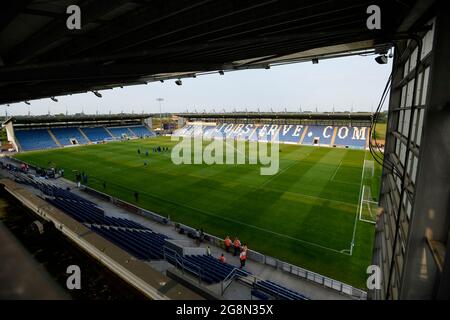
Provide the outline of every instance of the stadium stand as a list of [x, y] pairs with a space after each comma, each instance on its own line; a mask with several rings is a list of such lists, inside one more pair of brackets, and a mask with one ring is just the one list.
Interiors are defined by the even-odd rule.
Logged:
[[260, 132], [260, 127], [256, 127], [248, 137], [248, 140], [251, 141], [257, 141], [259, 140]]
[[149, 230], [141, 231], [136, 231], [124, 229], [118, 229], [109, 227], [92, 225], [91, 229], [108, 239], [120, 247], [134, 255], [136, 258], [144, 260], [155, 259], [163, 259], [163, 252], [162, 250], [164, 242], [167, 237], [161, 234], [155, 233]]
[[279, 132], [279, 141], [282, 143], [289, 143], [294, 144], [299, 143], [301, 136], [302, 131], [303, 133], [304, 126], [300, 125], [301, 126], [295, 125], [285, 125]]
[[248, 140], [250, 141], [275, 142], [308, 145], [329, 146], [335, 146], [361, 149], [366, 147], [368, 139], [370, 128], [365, 126], [355, 127], [347, 126], [307, 125], [289, 124], [279, 125], [239, 124], [232, 124], [222, 123], [215, 126], [194, 124], [188, 124], [182, 128], [174, 132], [174, 136], [198, 136], [202, 135], [206, 138], [230, 138]]
[[331, 143], [333, 132], [333, 127], [329, 126], [308, 126], [307, 131], [302, 142], [303, 145], [330, 145]]
[[[68, 127], [66, 128], [52, 128], [51, 130], [54, 135], [60, 143], [64, 146], [78, 144], [84, 144], [88, 143], [88, 142], [78, 129], [79, 128], [72, 127]], [[76, 142], [77, 143], [73, 143], [74, 141], [73, 141], [75, 138]]]
[[32, 129], [30, 130], [16, 130], [15, 134], [16, 138], [19, 142], [23, 150], [27, 151], [43, 149], [55, 148], [58, 146], [52, 138], [47, 129]]
[[91, 204], [84, 202], [75, 201], [71, 201], [66, 199], [56, 198], [54, 199], [50, 198], [45, 199], [50, 203], [67, 213], [79, 222], [84, 223], [90, 224], [128, 228], [137, 229], [146, 229], [145, 227], [130, 220], [119, 218], [106, 216], [103, 211]]
[[136, 126], [134, 127], [129, 127], [129, 128], [136, 136], [141, 137], [150, 137], [155, 136], [155, 133], [149, 130], [147, 127], [143, 126]]
[[255, 283], [252, 292], [254, 295], [262, 299], [267, 298], [267, 294], [271, 295], [271, 296], [286, 300], [310, 300], [303, 295], [279, 285], [273, 282], [267, 280], [263, 280]]
[[181, 256], [166, 248], [165, 251], [165, 258], [172, 264], [178, 266], [182, 266], [183, 269], [198, 277], [203, 281], [209, 284], [217, 283], [223, 281], [235, 268], [240, 275], [247, 275], [248, 272], [240, 270], [230, 264], [221, 262], [217, 259], [211, 256], [205, 255], [187, 255]]
[[[211, 256], [205, 255], [192, 255], [180, 257], [175, 254], [166, 254], [166, 256], [171, 263], [175, 265], [182, 265], [185, 270], [199, 277], [203, 281], [209, 284], [217, 283], [223, 281], [228, 278], [233, 271], [236, 272], [237, 278], [243, 278], [252, 274], [248, 272], [237, 268], [227, 263], [222, 263], [217, 259]], [[253, 283], [251, 291], [252, 295], [262, 300], [266, 300], [272, 297], [277, 299], [292, 300], [308, 300], [308, 298], [299, 293], [267, 280], [260, 280]]]
[[114, 137], [120, 139], [124, 137], [132, 137], [136, 136], [133, 132], [128, 129], [128, 127], [108, 127], [109, 132], [111, 132]]
[[175, 136], [187, 136], [191, 134], [194, 127], [194, 125], [189, 125], [189, 124], [181, 128], [174, 131], [173, 134]]
[[[15, 129], [15, 135], [23, 151], [27, 151], [54, 148], [58, 147], [57, 141], [61, 146], [80, 145], [89, 143], [89, 142], [80, 131], [81, 130], [91, 142], [109, 141], [117, 139], [121, 139], [125, 136], [130, 137], [151, 137], [156, 135], [145, 126], [137, 126], [135, 127], [116, 127], [112, 128], [108, 127], [109, 132], [113, 135], [112, 137], [104, 127], [85, 127], [81, 128], [75, 127], [40, 129]], [[48, 130], [53, 134], [57, 142], [52, 137]]]
[[369, 129], [364, 127], [363, 128], [353, 127], [340, 127], [337, 131], [335, 142], [336, 145], [349, 146], [356, 148], [365, 148], [366, 144], [366, 140], [360, 139], [362, 135], [367, 137], [367, 133]]
[[[43, 192], [46, 201], [63, 211], [76, 220], [87, 225], [90, 229], [112, 242], [138, 259], [143, 260], [166, 260], [170, 263], [198, 277], [207, 284], [219, 283], [227, 279], [233, 273], [238, 280], [252, 275], [251, 273], [237, 268], [230, 264], [220, 262], [217, 258], [207, 255], [180, 255], [165, 246], [165, 241], [171, 239], [167, 236], [153, 231], [149, 228], [128, 219], [106, 216], [103, 210], [90, 201], [69, 191], [51, 184], [45, 180], [32, 178], [23, 173], [15, 171], [13, 174], [17, 182], [28, 185]], [[264, 301], [270, 298], [292, 300], [307, 300], [307, 298], [299, 293], [267, 280], [252, 281], [251, 295]]]
[[56, 115], [34, 116], [14, 116], [5, 120], [1, 125], [5, 128], [7, 139], [11, 144], [12, 149], [19, 152], [25, 151], [63, 147], [92, 143], [112, 141], [127, 138], [140, 138], [157, 136], [152, 130], [151, 116], [147, 114], [91, 115], [77, 114], [75, 115]]
[[114, 138], [106, 131], [104, 127], [84, 127], [86, 128], [81, 128], [81, 129], [91, 141], [95, 142], [111, 140]]

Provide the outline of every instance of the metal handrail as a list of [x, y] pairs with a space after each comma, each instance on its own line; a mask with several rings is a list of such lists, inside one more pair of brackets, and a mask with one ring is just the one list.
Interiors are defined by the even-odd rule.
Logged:
[[[167, 259], [166, 256], [166, 251], [167, 251], [171, 252], [176, 264], [175, 266], [179, 268], [180, 265], [183, 273], [186, 270], [193, 272], [195, 275], [196, 271], [191, 269], [193, 268], [187, 267], [185, 266], [183, 257], [176, 252], [176, 251], [165, 246], [163, 246], [163, 254], [164, 260], [170, 263]], [[190, 264], [197, 268], [197, 274], [199, 278], [199, 283], [201, 283], [201, 276], [203, 275], [202, 268], [199, 266], [192, 264]]]
[[[252, 274], [248, 274], [244, 277], [238, 274], [239, 268], [234, 268], [221, 283], [221, 295], [223, 296], [225, 292], [237, 277], [239, 277], [238, 280], [243, 283], [248, 284], [246, 285], [253, 286], [259, 279], [260, 281], [264, 280]], [[242, 280], [244, 279], [249, 279], [247, 278], [251, 278], [250, 283], [247, 281]], [[229, 281], [229, 283], [225, 285], [225, 281]]]
[[[234, 280], [234, 279], [236, 272], [237, 268], [234, 268], [225, 278], [221, 283], [221, 296], [223, 296], [225, 291], [231, 284]], [[228, 284], [227, 284], [225, 288], [224, 287], [225, 282], [227, 281], [230, 280]], [[228, 279], [229, 278], [231, 279]]]

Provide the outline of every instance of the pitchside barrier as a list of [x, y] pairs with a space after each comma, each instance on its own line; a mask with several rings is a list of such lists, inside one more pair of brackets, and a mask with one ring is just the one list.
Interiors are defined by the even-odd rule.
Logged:
[[[293, 265], [270, 256], [248, 249], [248, 259], [260, 263], [271, 266], [276, 269], [278, 269], [298, 277], [337, 291], [356, 299], [367, 300], [367, 293], [360, 289], [356, 288], [337, 280], [321, 275], [298, 266]], [[173, 226], [174, 228], [183, 229], [185, 234], [195, 234], [196, 229], [183, 224], [172, 221], [167, 217], [162, 216], [153, 212], [139, 207], [135, 205], [111, 196], [105, 193], [92, 188], [85, 185], [81, 185], [81, 190], [102, 200], [110, 202], [132, 213], [145, 217], [161, 224]], [[218, 247], [224, 248], [224, 240], [213, 235], [205, 233], [205, 241]], [[130, 192], [133, 190], [115, 184], [115, 187], [119, 187]], [[90, 181], [94, 180], [104, 182], [91, 176]], [[20, 163], [26, 163], [17, 159], [13, 159]], [[29, 166], [38, 167], [30, 163]], [[368, 172], [371, 172], [369, 164]], [[146, 195], [139, 195], [141, 197]]]
[[[248, 249], [248, 259], [252, 260], [256, 262], [271, 266], [276, 269], [283, 271], [298, 277], [337, 291], [350, 296], [356, 299], [367, 299], [367, 293], [362, 290], [351, 286], [342, 282], [288, 263], [267, 255]], [[86, 186], [82, 186], [82, 190], [92, 195], [97, 196], [103, 199], [109, 199], [110, 202], [118, 205], [129, 212], [137, 214], [159, 223], [172, 226], [177, 229], [183, 229], [185, 234], [195, 234], [196, 229], [183, 224], [172, 221], [165, 217], [113, 197]], [[205, 242], [206, 242], [218, 247], [224, 248], [224, 240], [216, 236], [205, 233]]]

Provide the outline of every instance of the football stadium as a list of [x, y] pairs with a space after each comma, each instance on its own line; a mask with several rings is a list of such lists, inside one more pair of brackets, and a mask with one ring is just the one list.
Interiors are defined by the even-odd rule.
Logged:
[[[287, 142], [280, 147], [280, 166], [278, 174], [271, 176], [261, 176], [258, 169], [251, 165], [238, 165], [212, 166], [201, 164], [193, 167], [173, 164], [169, 152], [153, 152], [153, 148], [166, 147], [172, 150], [176, 143], [171, 141], [170, 137], [158, 137], [146, 127], [95, 127], [82, 129], [83, 135], [75, 128], [52, 129], [39, 133], [41, 129], [15, 130], [18, 145], [32, 150], [36, 147], [58, 149], [20, 153], [15, 157], [32, 166], [47, 168], [49, 163], [58, 170], [63, 169], [67, 178], [75, 182], [75, 172], [84, 172], [88, 177], [88, 186], [176, 221], [224, 239], [228, 235], [246, 235], [241, 241], [251, 242], [252, 248], [288, 262], [303, 266], [362, 288], [365, 281], [365, 267], [370, 261], [370, 248], [373, 242], [373, 225], [359, 224], [360, 187], [379, 189], [380, 167], [375, 168], [374, 161], [365, 149], [370, 127], [361, 127], [304, 125], [261, 125], [248, 124], [247, 128], [254, 132], [247, 139], [255, 139], [264, 126], [275, 127], [282, 131], [279, 142]], [[238, 123], [204, 126], [205, 133], [214, 130], [216, 135], [238, 135], [239, 128], [246, 128]], [[91, 142], [120, 140], [123, 135], [136, 139], [72, 148], [57, 148], [58, 145], [69, 145], [72, 139], [88, 144], [84, 136]], [[195, 125], [187, 125], [175, 131], [173, 135], [189, 135], [189, 130], [195, 131]], [[319, 136], [321, 146], [333, 144], [335, 148], [322, 148], [314, 147]], [[135, 133], [136, 129], [150, 138], [139, 139]], [[134, 190], [139, 190], [139, 200], [134, 199]], [[367, 217], [374, 223], [376, 212]], [[376, 192], [371, 200], [378, 201]], [[370, 119], [366, 119], [366, 125], [370, 126]], [[348, 273], [344, 275], [341, 269], [346, 269]], [[353, 132], [358, 133], [352, 141]]]
[[[5, 244], [0, 251], [0, 299], [163, 300], [248, 300], [266, 304], [278, 300], [351, 300], [448, 299], [450, 293], [448, 250], [450, 173], [448, 164], [450, 139], [448, 69], [450, 24], [443, 13], [450, 7], [446, 1], [407, 1], [401, 2], [377, 1], [373, 4], [358, 1], [292, 2], [276, 1], [220, 2], [208, 1], [169, 3], [130, 1], [17, 2], [0, 16], [0, 103], [6, 113], [2, 120], [0, 163], [0, 241]], [[166, 99], [157, 91], [149, 102], [136, 94], [120, 112], [95, 112], [85, 101], [121, 98], [114, 88], [125, 91], [137, 85], [169, 86], [181, 90], [167, 98], [192, 101], [215, 94], [205, 79], [260, 70], [269, 73], [301, 65], [353, 61], [358, 58], [389, 69], [385, 88], [366, 81], [365, 88], [377, 94], [377, 106], [357, 107], [345, 91], [333, 99], [353, 102], [340, 109], [328, 106], [315, 111], [289, 110], [281, 103], [267, 111], [242, 106], [199, 111], [178, 103], [178, 111], [161, 111]], [[237, 101], [247, 101], [255, 87], [266, 100], [276, 88], [259, 88], [257, 75], [244, 96], [236, 92]], [[325, 86], [306, 93], [319, 101], [333, 89]], [[181, 91], [187, 81], [197, 81], [205, 86], [197, 91]], [[377, 11], [382, 13], [384, 28], [377, 28]], [[67, 104], [83, 108], [81, 112], [69, 113]], [[50, 113], [52, 103], [67, 111]], [[137, 105], [144, 105], [142, 113], [133, 112]]]

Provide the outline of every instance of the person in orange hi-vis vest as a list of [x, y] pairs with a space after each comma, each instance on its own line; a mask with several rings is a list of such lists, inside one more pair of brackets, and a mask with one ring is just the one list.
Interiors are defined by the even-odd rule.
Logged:
[[240, 254], [240, 269], [242, 269], [245, 265], [246, 260], [247, 256], [247, 252], [243, 250]]
[[223, 263], [227, 262], [226, 261], [224, 254], [222, 253], [220, 257], [219, 256], [219, 261]]
[[229, 236], [226, 236], [225, 240], [224, 241], [226, 252], [229, 252], [232, 244], [231, 238], [230, 240]]
[[237, 237], [236, 237], [234, 241], [234, 256], [238, 255], [240, 251], [241, 243]]

